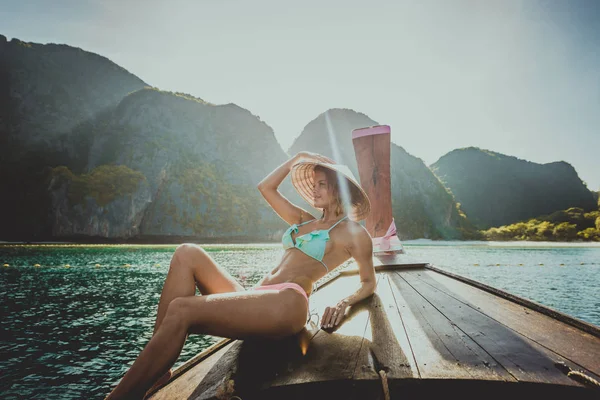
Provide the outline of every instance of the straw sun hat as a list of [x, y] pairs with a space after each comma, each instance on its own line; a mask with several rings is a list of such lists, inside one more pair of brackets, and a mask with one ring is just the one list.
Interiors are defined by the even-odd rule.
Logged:
[[[366, 193], [360, 186], [356, 179], [350, 170], [346, 165], [332, 164], [317, 162], [301, 162], [296, 164], [292, 167], [291, 176], [292, 184], [298, 192], [310, 205], [314, 207], [313, 191], [314, 181], [314, 170], [317, 165], [324, 167], [337, 173], [338, 177], [343, 176], [348, 183], [356, 187], [355, 196], [351, 200], [352, 206], [348, 213], [348, 218], [354, 221], [359, 221], [367, 217], [370, 211], [370, 202]], [[340, 191], [344, 190], [340, 184]]]

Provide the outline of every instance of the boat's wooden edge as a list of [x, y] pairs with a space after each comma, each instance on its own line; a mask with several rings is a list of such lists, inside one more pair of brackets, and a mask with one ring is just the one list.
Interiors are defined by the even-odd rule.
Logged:
[[173, 371], [171, 381], [184, 373], [192, 367], [205, 359], [230, 343], [234, 341], [234, 339], [227, 338], [223, 338], [207, 348], [183, 364]]
[[563, 313], [538, 303], [487, 285], [477, 281], [447, 271], [436, 267], [431, 264], [427, 264], [425, 268], [460, 281], [510, 301], [529, 308], [579, 329], [585, 332], [600, 338], [600, 327], [596, 326]]
[[223, 338], [205, 349], [198, 354], [187, 361], [174, 370], [172, 372], [170, 379], [165, 384], [158, 387], [151, 391], [146, 394], [145, 398], [148, 398], [164, 387], [167, 386], [180, 376], [221, 349], [234, 341], [234, 339], [227, 338]]
[[[331, 283], [341, 276], [348, 276], [357, 275], [359, 271], [355, 262], [350, 262], [349, 264], [340, 269], [336, 269], [333, 273], [333, 275], [326, 275], [323, 279], [325, 281], [318, 281], [316, 284], [317, 291], [322, 288]], [[379, 263], [381, 262], [374, 258], [374, 268], [376, 273], [378, 272], [391, 270], [414, 269], [425, 268], [429, 263], [396, 263], [387, 265]]]
[[[408, 378], [386, 378], [385, 385], [391, 399], [420, 398], [420, 399], [441, 398], [440, 393], [459, 393], [461, 400], [475, 399], [479, 400], [484, 396], [489, 396], [491, 392], [498, 398], [513, 398], [518, 399], [541, 398], [556, 398], [597, 399], [598, 392], [594, 387], [572, 386], [549, 383], [516, 381], [514, 382], [472, 379]], [[337, 398], [362, 399], [383, 399], [383, 379], [361, 380], [349, 379], [336, 379], [327, 381], [307, 382], [285, 386], [267, 387], [256, 393], [257, 397], [250, 397], [254, 399], [270, 400], [275, 399], [333, 399]], [[230, 399], [243, 398], [234, 396]]]

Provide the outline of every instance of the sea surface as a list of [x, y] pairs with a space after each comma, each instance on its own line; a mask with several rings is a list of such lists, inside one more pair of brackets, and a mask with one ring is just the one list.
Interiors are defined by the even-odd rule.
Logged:
[[[0, 399], [28, 398], [51, 399], [102, 399], [119, 380], [151, 337], [159, 296], [175, 246], [106, 245], [0, 245]], [[540, 303], [584, 321], [600, 326], [600, 244], [573, 244], [506, 242], [436, 242], [420, 240], [405, 242], [407, 261], [428, 262], [436, 266]], [[283, 252], [279, 244], [207, 245], [206, 249], [217, 262], [235, 275], [246, 288], [252, 286], [277, 263]], [[175, 367], [183, 363], [219, 338], [191, 334]]]

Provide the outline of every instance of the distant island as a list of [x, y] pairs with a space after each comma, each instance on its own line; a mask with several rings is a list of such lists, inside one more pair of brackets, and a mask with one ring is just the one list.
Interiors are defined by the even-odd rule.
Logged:
[[596, 241], [600, 242], [600, 211], [585, 212], [582, 208], [571, 208], [567, 210], [554, 212], [550, 215], [530, 219], [527, 221], [489, 229], [482, 232], [485, 239], [498, 241], [507, 240], [555, 241]]
[[[350, 134], [352, 129], [379, 124], [363, 113], [347, 109], [331, 108], [309, 121], [289, 150], [282, 149], [268, 123], [235, 104], [216, 105], [189, 94], [168, 92], [155, 88], [106, 58], [68, 45], [31, 43], [0, 37], [0, 241], [72, 241], [90, 243], [254, 242], [278, 240], [286, 226], [260, 196], [255, 185], [289, 155], [304, 149], [333, 157], [334, 152], [327, 137], [326, 114], [336, 133], [338, 162], [346, 164], [358, 175]], [[598, 193], [589, 190], [568, 162], [538, 164], [479, 148], [455, 149], [430, 166], [395, 143], [391, 145], [392, 207], [400, 239], [469, 240], [600, 240]], [[286, 180], [280, 189], [287, 198], [310, 210]]]

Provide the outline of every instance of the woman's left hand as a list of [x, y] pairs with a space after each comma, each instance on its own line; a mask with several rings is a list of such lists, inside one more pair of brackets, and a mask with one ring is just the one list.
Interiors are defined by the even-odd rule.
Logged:
[[321, 322], [321, 328], [326, 329], [336, 327], [340, 323], [344, 316], [349, 305], [347, 300], [341, 300], [336, 306], [332, 307], [327, 307], [324, 312]]

